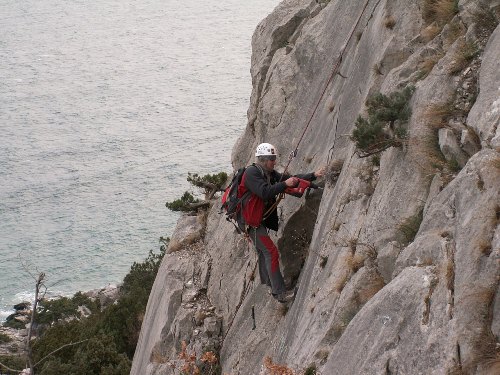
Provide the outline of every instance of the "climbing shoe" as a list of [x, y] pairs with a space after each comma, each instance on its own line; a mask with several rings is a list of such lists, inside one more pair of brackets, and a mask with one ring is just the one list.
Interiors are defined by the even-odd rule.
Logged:
[[294, 290], [290, 290], [279, 294], [275, 296], [274, 294], [273, 297], [275, 297], [277, 301], [281, 303], [285, 303], [293, 301], [295, 297], [295, 292]]

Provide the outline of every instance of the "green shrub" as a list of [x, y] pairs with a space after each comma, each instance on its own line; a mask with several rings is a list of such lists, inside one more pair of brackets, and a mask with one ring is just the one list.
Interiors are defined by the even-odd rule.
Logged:
[[[26, 358], [22, 356], [6, 355], [0, 355], [0, 362], [9, 367], [13, 369], [24, 369], [27, 362]], [[9, 374], [9, 371], [5, 371], [0, 364], [0, 374], [5, 374], [3, 373]], [[2, 372], [3, 369], [4, 371]]]
[[357, 152], [360, 157], [367, 157], [379, 153], [392, 146], [401, 146], [407, 137], [406, 125], [411, 116], [411, 108], [409, 102], [415, 89], [413, 86], [409, 86], [399, 92], [394, 92], [386, 96], [380, 93], [378, 93], [369, 98], [366, 103], [367, 106], [368, 118], [360, 116], [356, 120], [354, 129], [352, 133], [352, 139], [356, 144]]
[[4, 328], [5, 327], [16, 329], [24, 329], [26, 325], [27, 324], [16, 319], [8, 317], [6, 321], [3, 324]]
[[124, 354], [118, 353], [115, 344], [110, 336], [102, 335], [98, 335], [71, 349], [75, 352], [71, 361], [65, 362], [59, 357], [50, 357], [42, 364], [38, 374], [43, 375], [69, 374], [78, 375], [124, 375], [129, 374], [131, 366], [131, 362]]
[[311, 364], [304, 372], [304, 375], [316, 375], [317, 373], [317, 368], [315, 364]]
[[223, 172], [216, 174], [207, 174], [203, 176], [199, 176], [197, 173], [191, 174], [189, 171], [188, 174], [187, 181], [191, 183], [195, 186], [201, 187], [205, 187], [206, 184], [211, 184], [220, 189], [226, 183], [227, 179], [227, 173]]
[[73, 298], [63, 297], [50, 300], [45, 299], [39, 302], [39, 310], [37, 313], [37, 322], [40, 324], [50, 324], [57, 321], [74, 317], [78, 318], [82, 315], [78, 311], [78, 306], [86, 306], [92, 312], [98, 311], [100, 307], [98, 301], [93, 301], [88, 297], [79, 292], [72, 297]]
[[[57, 320], [50, 322], [52, 326], [44, 331], [41, 336], [34, 341], [33, 348], [35, 363], [62, 346], [67, 344], [85, 341], [76, 345], [68, 346], [50, 356], [37, 366], [38, 373], [42, 375], [64, 374], [87, 375], [99, 374], [118, 375], [124, 375], [129, 373], [131, 360], [135, 351], [143, 317], [150, 292], [163, 257], [164, 251], [157, 254], [150, 252], [144, 262], [132, 264], [130, 272], [125, 276], [119, 299], [116, 303], [101, 311], [97, 308], [85, 305], [94, 311], [89, 317], [69, 321], [61, 320], [60, 317], [74, 311], [74, 306], [80, 306], [83, 302], [87, 302], [87, 298], [80, 293], [58, 305], [51, 301], [52, 313], [47, 312], [44, 317], [49, 320], [51, 316]], [[55, 313], [54, 306], [65, 307]]]
[[193, 195], [186, 191], [180, 199], [175, 200], [171, 202], [167, 202], [166, 205], [167, 208], [173, 211], [190, 211], [189, 205], [196, 203], [199, 203], [200, 201], [199, 199], [195, 199]]
[[411, 109], [409, 105], [409, 102], [415, 90], [414, 86], [409, 86], [399, 92], [395, 92], [391, 93], [387, 96], [383, 94], [378, 93], [369, 98], [367, 101], [369, 119], [372, 121], [378, 121], [386, 123], [389, 122], [393, 124], [398, 120], [404, 123], [408, 121], [411, 115]]
[[0, 333], [0, 344], [7, 343], [11, 342], [12, 340], [13, 339], [9, 336], [3, 333]]
[[223, 190], [222, 188], [226, 182], [228, 176], [224, 171], [217, 174], [208, 174], [201, 176], [195, 173], [193, 174], [189, 172], [188, 173], [187, 181], [191, 183], [194, 186], [204, 189], [205, 199], [202, 203], [199, 199], [195, 199], [193, 195], [186, 191], [181, 198], [173, 201], [166, 203], [166, 207], [173, 211], [194, 211], [202, 207], [208, 207], [209, 205], [208, 201], [219, 191]]

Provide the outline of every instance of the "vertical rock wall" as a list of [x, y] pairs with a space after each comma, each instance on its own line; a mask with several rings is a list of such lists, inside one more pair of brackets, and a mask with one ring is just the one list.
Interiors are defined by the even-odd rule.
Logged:
[[[306, 199], [286, 198], [281, 205], [281, 230], [273, 236], [280, 247], [285, 278], [299, 287], [296, 300], [288, 309], [275, 302], [253, 274], [257, 255], [218, 213], [218, 203], [209, 213], [203, 246], [198, 252], [184, 251], [185, 262], [173, 263], [173, 253], [165, 259], [151, 294], [131, 374], [169, 374], [180, 369], [173, 367], [183, 339], [199, 357], [210, 347], [218, 352], [223, 374], [260, 374], [266, 356], [297, 371], [315, 367], [323, 374], [492, 374], [499, 369], [500, 303], [498, 289], [500, 241], [500, 103], [500, 29], [488, 17], [498, 11], [496, 2], [459, 1], [458, 11], [445, 22], [426, 17], [426, 1], [325, 1], [285, 0], [257, 28], [253, 37], [252, 74], [253, 90], [248, 114], [249, 124], [233, 150], [234, 167], [250, 164], [255, 146], [264, 140], [275, 144], [281, 153], [281, 167], [287, 163], [287, 153], [295, 148], [318, 100], [320, 104], [299, 146], [299, 153], [289, 166], [292, 173], [306, 172], [326, 164], [329, 168], [323, 193]], [[365, 114], [365, 100], [377, 91], [387, 95], [411, 84], [416, 88], [411, 100], [412, 114], [404, 147], [392, 147], [381, 153], [379, 161], [358, 156], [350, 136], [357, 116]], [[185, 300], [187, 284], [215, 308], [216, 321], [223, 321], [219, 330], [198, 328], [186, 323], [186, 309], [197, 315], [196, 299], [186, 308]], [[339, 70], [319, 100], [338, 58], [342, 56]]]

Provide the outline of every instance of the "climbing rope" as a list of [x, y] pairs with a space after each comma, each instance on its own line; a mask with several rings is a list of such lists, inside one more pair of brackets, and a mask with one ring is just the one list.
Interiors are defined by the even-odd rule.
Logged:
[[[284, 170], [283, 174], [286, 174], [289, 166], [293, 158], [297, 155], [299, 146], [303, 139], [307, 130], [308, 129], [321, 102], [325, 94], [328, 87], [336, 74], [339, 74], [339, 67], [342, 62], [344, 53], [349, 43], [352, 38], [357, 27], [370, 1], [371, 0], [367, 0], [361, 12], [351, 30], [344, 41], [344, 43], [340, 49], [340, 53], [332, 69], [332, 71], [326, 84], [310, 116], [298, 141], [295, 148], [289, 155], [288, 162]], [[375, 9], [380, 2], [379, 0], [373, 9]]]
[[[353, 36], [355, 31], [370, 1], [371, 0], [367, 0], [358, 18], [345, 39], [340, 51], [339, 55], [333, 67], [328, 80], [310, 116], [298, 141], [293, 151], [289, 155], [288, 160], [283, 173], [279, 182], [281, 182], [288, 170], [288, 168], [291, 162], [297, 155], [299, 146], [303, 139], [325, 94], [328, 87], [336, 74], [340, 74], [339, 69], [340, 65], [342, 62], [344, 53]], [[285, 194], [281, 193], [273, 204], [266, 211], [263, 216], [263, 218], [267, 218], [276, 208], [281, 201], [285, 198]], [[381, 0], [380, 0], [375, 4], [374, 9], [377, 7]]]
[[[286, 173], [292, 160], [297, 154], [299, 146], [303, 139], [307, 130], [311, 123], [318, 108], [320, 103], [324, 96], [328, 87], [336, 74], [340, 74], [338, 70], [342, 61], [344, 53], [367, 7], [371, 0], [366, 0], [366, 2], [354, 25], [345, 40], [340, 50], [340, 53], [333, 67], [329, 78], [316, 104], [312, 113], [307, 122], [294, 150], [289, 155], [288, 163], [287, 164], [280, 180], [281, 181]], [[255, 264], [252, 272], [250, 275], [250, 279], [246, 286], [238, 304], [225, 332], [221, 339], [221, 348], [223, 343], [232, 326], [240, 308], [248, 293], [255, 277], [256, 268], [258, 264], [258, 259]], [[280, 194], [276, 201], [264, 214], [264, 218], [270, 214], [284, 197], [284, 194]], [[372, 14], [380, 2], [382, 0], [378, 0], [373, 9]], [[254, 314], [253, 309], [251, 314]]]

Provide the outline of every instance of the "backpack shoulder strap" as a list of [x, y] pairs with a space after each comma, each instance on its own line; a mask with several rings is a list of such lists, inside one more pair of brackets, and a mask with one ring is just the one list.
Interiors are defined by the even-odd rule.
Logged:
[[260, 165], [254, 163], [249, 166], [245, 168], [247, 169], [251, 167], [253, 167], [257, 169], [264, 178], [266, 177], [266, 175], [263, 169]]

